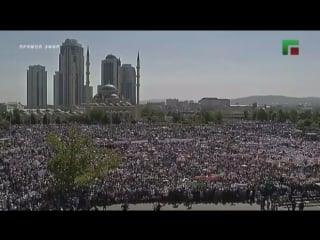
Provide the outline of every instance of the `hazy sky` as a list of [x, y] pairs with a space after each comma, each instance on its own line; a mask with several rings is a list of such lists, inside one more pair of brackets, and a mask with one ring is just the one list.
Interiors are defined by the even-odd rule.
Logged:
[[[109, 53], [121, 58], [121, 62], [136, 65], [137, 52], [140, 51], [141, 69], [141, 93], [140, 100], [173, 98], [198, 100], [204, 97], [235, 98], [253, 95], [281, 95], [302, 97], [311, 96], [320, 96], [320, 31], [0, 31], [0, 102], [19, 101], [26, 105], [27, 70], [29, 65], [41, 64], [45, 66], [48, 73], [48, 103], [53, 104], [53, 75], [58, 68], [59, 49], [20, 49], [19, 44], [48, 44], [61, 45], [66, 38], [75, 38], [85, 47], [89, 44], [91, 64], [90, 69], [91, 86], [93, 85], [95, 94], [101, 78], [101, 62]], [[300, 41], [300, 56], [282, 56], [282, 39], [296, 39]]]

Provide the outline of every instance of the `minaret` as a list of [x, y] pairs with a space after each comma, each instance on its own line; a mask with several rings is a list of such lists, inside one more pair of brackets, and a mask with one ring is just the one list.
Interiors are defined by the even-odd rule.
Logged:
[[136, 65], [137, 73], [137, 105], [139, 105], [139, 101], [140, 95], [139, 96], [140, 81], [140, 63], [139, 52], [138, 50], [137, 63], [137, 67]]
[[90, 86], [89, 73], [90, 75], [89, 68], [90, 64], [89, 57], [89, 47], [87, 47], [86, 65], [86, 88], [85, 86], [86, 92], [86, 104], [89, 104], [90, 100], [89, 97], [90, 93], [89, 95], [89, 84]]
[[121, 61], [120, 56], [117, 62], [117, 84], [116, 86], [118, 90], [118, 95], [121, 100], [122, 97], [122, 88], [121, 90], [122, 86], [121, 71]]

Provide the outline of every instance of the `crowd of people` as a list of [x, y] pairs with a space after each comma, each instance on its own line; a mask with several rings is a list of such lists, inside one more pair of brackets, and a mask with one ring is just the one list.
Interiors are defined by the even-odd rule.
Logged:
[[[297, 195], [319, 195], [318, 183], [320, 175], [319, 169], [320, 159], [320, 141], [308, 140], [289, 123], [265, 123], [242, 121], [224, 123], [219, 125], [194, 126], [145, 124], [101, 125], [78, 125], [78, 130], [92, 138], [96, 148], [116, 148], [121, 153], [122, 161], [119, 167], [113, 170], [103, 179], [97, 179], [81, 197], [71, 196], [65, 200], [69, 202], [69, 209], [91, 209], [97, 207], [104, 209], [109, 205], [118, 204], [152, 203], [157, 202], [172, 204], [183, 203], [235, 203], [240, 202], [259, 203], [262, 209], [270, 207], [271, 199], [290, 199]], [[10, 138], [10, 141], [0, 143], [0, 210], [30, 210], [55, 209], [49, 202], [46, 192], [52, 177], [46, 166], [46, 159], [54, 153], [44, 140], [49, 132], [57, 132], [63, 139], [71, 127], [67, 125], [21, 125], [13, 126], [10, 132], [4, 129], [0, 130], [0, 138]]]

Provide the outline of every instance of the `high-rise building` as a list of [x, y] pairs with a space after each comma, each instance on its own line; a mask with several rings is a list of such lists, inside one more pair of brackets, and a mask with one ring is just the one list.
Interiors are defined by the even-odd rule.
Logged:
[[74, 39], [66, 39], [60, 48], [59, 63], [59, 74], [55, 76], [55, 91], [58, 90], [54, 95], [55, 98], [54, 103], [58, 103], [60, 105], [55, 105], [55, 107], [60, 106], [66, 108], [73, 107], [85, 102], [84, 87], [84, 60], [83, 49], [81, 45]]
[[29, 68], [27, 71], [27, 104], [29, 108], [38, 108], [47, 106], [47, 71], [46, 71], [44, 66], [36, 65], [32, 66], [29, 66]]
[[135, 68], [130, 65], [132, 64], [123, 64], [121, 68], [122, 80], [122, 88], [121, 94], [123, 98], [130, 102], [130, 103], [135, 105], [136, 103], [136, 75]]
[[62, 74], [60, 72], [56, 71], [54, 77], [53, 76], [54, 82], [54, 106], [57, 107], [63, 106], [63, 89]]
[[107, 55], [107, 56], [101, 63], [101, 86], [108, 85], [106, 84], [113, 85], [118, 89], [118, 95], [121, 96], [121, 84], [122, 86], [121, 79], [121, 63], [120, 58], [118, 59], [113, 55]]

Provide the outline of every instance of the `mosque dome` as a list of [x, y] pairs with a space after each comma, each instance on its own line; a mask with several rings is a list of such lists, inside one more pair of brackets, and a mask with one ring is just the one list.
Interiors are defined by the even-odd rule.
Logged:
[[113, 98], [119, 98], [117, 94], [111, 94], [110, 97]]
[[117, 59], [114, 55], [110, 54], [106, 56], [106, 59]]
[[114, 85], [108, 84], [103, 86], [102, 86], [101, 90], [106, 91], [117, 91], [117, 89]]
[[79, 42], [75, 39], [66, 39], [64, 43], [62, 44], [65, 46], [77, 46], [81, 47], [81, 43], [80, 45]]

